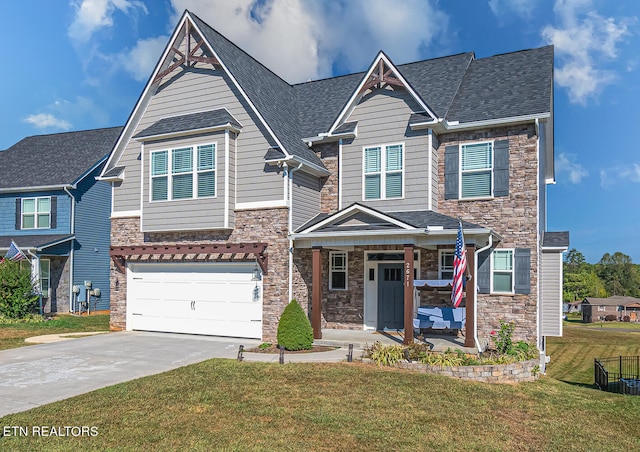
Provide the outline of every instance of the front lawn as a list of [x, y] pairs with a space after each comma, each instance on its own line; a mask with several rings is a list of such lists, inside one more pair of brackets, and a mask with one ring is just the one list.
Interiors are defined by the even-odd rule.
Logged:
[[0, 350], [14, 348], [29, 345], [23, 341], [29, 337], [51, 334], [75, 332], [109, 331], [109, 314], [101, 314], [99, 315], [83, 316], [61, 315], [55, 317], [50, 321], [39, 323], [32, 323], [0, 324]]
[[311, 450], [640, 450], [639, 397], [625, 396], [590, 389], [594, 375], [584, 373], [584, 368], [592, 369], [592, 355], [629, 354], [638, 353], [639, 335], [566, 328], [564, 338], [549, 340], [553, 360], [548, 373], [570, 384], [545, 376], [536, 382], [516, 385], [491, 385], [362, 364], [303, 364], [241, 363], [231, 360], [213, 360], [125, 383], [0, 419], [0, 426], [22, 426], [32, 432], [33, 427], [88, 426], [98, 435], [89, 437], [15, 436], [0, 438], [0, 449], [11, 450]]

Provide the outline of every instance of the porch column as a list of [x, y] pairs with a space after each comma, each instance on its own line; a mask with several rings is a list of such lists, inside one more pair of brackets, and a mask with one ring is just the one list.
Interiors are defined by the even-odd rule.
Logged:
[[410, 244], [408, 245], [404, 245], [404, 299], [404, 344], [410, 344], [414, 342], [413, 319], [414, 295], [414, 246]]
[[321, 320], [322, 304], [321, 300], [322, 292], [322, 267], [321, 252], [322, 248], [318, 247], [314, 247], [312, 250], [312, 305], [311, 320], [313, 331], [314, 339], [322, 339], [321, 324]]
[[467, 268], [469, 271], [471, 278], [466, 283], [466, 290], [465, 294], [466, 300], [466, 318], [465, 338], [464, 347], [475, 347], [474, 333], [475, 331], [475, 312], [476, 308], [475, 303], [476, 285], [475, 262], [474, 258], [475, 254], [475, 245], [467, 245], [466, 250]]

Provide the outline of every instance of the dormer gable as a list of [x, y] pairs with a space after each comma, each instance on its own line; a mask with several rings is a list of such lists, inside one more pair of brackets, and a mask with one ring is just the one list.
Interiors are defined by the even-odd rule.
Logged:
[[374, 60], [356, 88], [328, 131], [328, 135], [332, 135], [338, 129], [347, 121], [351, 113], [365, 95], [378, 89], [383, 89], [388, 86], [399, 87], [405, 89], [416, 102], [421, 109], [423, 114], [432, 121], [437, 121], [438, 117], [425, 101], [414, 89], [398, 69], [384, 52], [380, 51]]

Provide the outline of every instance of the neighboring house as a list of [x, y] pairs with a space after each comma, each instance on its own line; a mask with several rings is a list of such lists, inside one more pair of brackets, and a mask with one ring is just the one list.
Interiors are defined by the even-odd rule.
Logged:
[[613, 296], [606, 298], [587, 297], [582, 301], [583, 323], [591, 323], [605, 320], [607, 315], [615, 316], [616, 320], [623, 320], [624, 316], [629, 316], [631, 321], [638, 320], [637, 314], [640, 309], [640, 299], [626, 296]]
[[[32, 273], [43, 295], [43, 310], [47, 313], [67, 313], [78, 308], [76, 301], [86, 301], [85, 281], [91, 281], [93, 289], [100, 288], [100, 298], [91, 297], [91, 310], [109, 310], [109, 251], [111, 196], [109, 184], [95, 181], [123, 127], [110, 128], [27, 137], [0, 154], [0, 255], [4, 256], [13, 240], [31, 262]], [[79, 294], [73, 294], [73, 285], [79, 286]]]
[[450, 296], [439, 290], [422, 292], [416, 301], [413, 279], [450, 279], [458, 222], [462, 218], [471, 279], [466, 283], [466, 342], [479, 347], [504, 320], [516, 322], [515, 338], [535, 341], [544, 354], [546, 336], [562, 335], [562, 252], [568, 248], [568, 233], [546, 232], [546, 185], [554, 182], [553, 121], [553, 47], [547, 47], [477, 59], [472, 52], [397, 66], [381, 51], [366, 72], [290, 85], [191, 13], [185, 11], [129, 119], [100, 177], [113, 183], [111, 328], [165, 331], [273, 339], [284, 307], [295, 297], [309, 313], [316, 338], [327, 328], [411, 330], [417, 304], [439, 304]]

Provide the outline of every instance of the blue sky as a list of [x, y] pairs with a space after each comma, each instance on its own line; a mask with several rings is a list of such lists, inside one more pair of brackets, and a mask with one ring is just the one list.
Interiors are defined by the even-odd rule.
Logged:
[[341, 0], [331, 1], [309, 0], [33, 0], [2, 2], [0, 10], [5, 18], [3, 34], [11, 45], [6, 47], [0, 77], [0, 149], [5, 149], [26, 136], [124, 124], [184, 8], [190, 10], [291, 83], [365, 70], [380, 49], [397, 64], [473, 50], [478, 58], [550, 44], [555, 44], [555, 120], [556, 184], [548, 187], [548, 230], [570, 230], [571, 245], [583, 253], [589, 262], [597, 262], [605, 252], [621, 251], [640, 264], [640, 154], [631, 135], [640, 129], [640, 2], [633, 0], [486, 0], [429, 1], [423, 0]]

